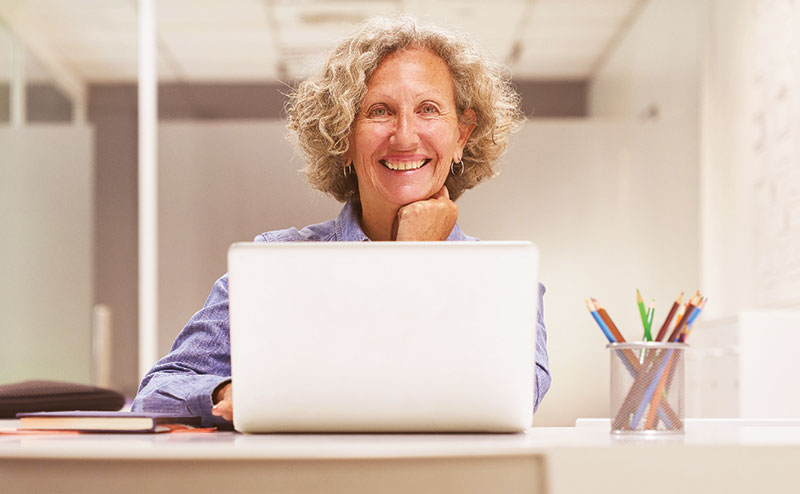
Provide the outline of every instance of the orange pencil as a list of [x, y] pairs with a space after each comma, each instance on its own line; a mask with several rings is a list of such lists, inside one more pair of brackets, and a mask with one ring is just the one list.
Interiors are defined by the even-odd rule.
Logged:
[[657, 413], [666, 383], [668, 377], [672, 377], [671, 367], [673, 363], [674, 353], [669, 355], [669, 360], [660, 378], [654, 394], [651, 401], [649, 410], [645, 425], [645, 429], [648, 430], [652, 429], [655, 424]]
[[611, 319], [607, 312], [602, 306], [595, 298], [591, 298], [591, 301], [595, 307], [598, 313], [608, 327], [615, 339], [619, 343], [624, 343], [626, 342], [625, 338], [621, 335], [620, 331]]
[[684, 314], [676, 324], [676, 325], [668, 340], [670, 342], [677, 341], [681, 333], [687, 324], [692, 312], [695, 310], [699, 302], [699, 298], [697, 296], [693, 296], [687, 305]]
[[[672, 366], [675, 354], [670, 354], [670, 359], [659, 381], [651, 401], [649, 411], [645, 425], [645, 429], [651, 429], [655, 424], [657, 412], [667, 381], [671, 381], [674, 374], [674, 370]], [[688, 323], [690, 319], [695, 320], [696, 318], [691, 318], [692, 313], [697, 312], [702, 312], [705, 307], [707, 299], [701, 297], [698, 303], [697, 299], [700, 295], [698, 290], [698, 295], [692, 297], [689, 305], [692, 306], [687, 311], [680, 325], [686, 327], [679, 335], [679, 341], [683, 342], [687, 339], [693, 325], [689, 328]]]
[[677, 312], [675, 320], [675, 325], [677, 326], [680, 322], [684, 314], [686, 309], [689, 304], [689, 302], [680, 305]]
[[[597, 311], [598, 315], [606, 325], [613, 337], [617, 343], [625, 343], [625, 340], [605, 309], [602, 307], [596, 299], [592, 298], [591, 299], [590, 311], [592, 307]], [[640, 368], [640, 364], [633, 351], [629, 349], [622, 351], [622, 354], [629, 364], [634, 372], [639, 372]], [[587, 300], [587, 306], [589, 303]]]

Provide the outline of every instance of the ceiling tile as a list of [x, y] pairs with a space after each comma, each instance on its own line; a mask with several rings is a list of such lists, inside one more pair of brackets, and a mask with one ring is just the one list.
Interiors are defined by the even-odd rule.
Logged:
[[[300, 77], [319, 64], [332, 45], [354, 29], [358, 23], [373, 15], [395, 15], [403, 11], [428, 20], [470, 33], [494, 59], [507, 60], [513, 51], [517, 57], [512, 69], [517, 78], [585, 78], [641, 0], [418, 0], [158, 0], [156, 13], [160, 49], [159, 77], [163, 79], [270, 81], [278, 77]], [[137, 72], [137, 0], [1, 0], [13, 3], [17, 17], [43, 41], [50, 51], [77, 75], [91, 82], [98, 80], [135, 80]], [[0, 65], [4, 57], [0, 49]]]

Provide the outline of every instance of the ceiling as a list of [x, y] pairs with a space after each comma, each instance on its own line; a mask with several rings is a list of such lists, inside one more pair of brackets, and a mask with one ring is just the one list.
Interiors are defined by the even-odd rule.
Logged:
[[[492, 56], [509, 64], [516, 80], [584, 80], [589, 78], [647, 0], [237, 0], [156, 0], [159, 71], [161, 81], [248, 82], [300, 79], [321, 60], [328, 48], [362, 21], [372, 15], [407, 13], [470, 33]], [[35, 78], [47, 73], [66, 86], [102, 82], [132, 82], [137, 77], [137, 0], [0, 0], [0, 19], [38, 60], [26, 63], [27, 77]], [[0, 77], [9, 80], [9, 36], [0, 34]]]

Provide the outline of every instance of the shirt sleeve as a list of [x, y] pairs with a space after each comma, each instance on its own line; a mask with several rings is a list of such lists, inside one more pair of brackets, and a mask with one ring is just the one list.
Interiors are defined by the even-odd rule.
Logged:
[[230, 422], [211, 414], [213, 392], [218, 385], [230, 379], [230, 341], [228, 299], [228, 279], [226, 274], [216, 282], [203, 308], [190, 319], [175, 341], [169, 354], [156, 363], [144, 378], [132, 405], [132, 411], [155, 412], [196, 415], [202, 417], [202, 426], [232, 427]]
[[550, 388], [551, 382], [551, 378], [549, 368], [549, 361], [546, 344], [547, 344], [547, 335], [544, 320], [543, 297], [546, 291], [545, 287], [540, 282], [539, 287], [537, 336], [536, 349], [535, 386], [534, 411], [538, 408], [544, 396]]

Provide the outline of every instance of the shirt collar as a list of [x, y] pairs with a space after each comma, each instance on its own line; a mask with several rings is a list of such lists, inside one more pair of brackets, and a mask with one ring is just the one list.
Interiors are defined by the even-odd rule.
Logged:
[[462, 231], [458, 224], [456, 224], [448, 236], [447, 241], [461, 241], [476, 240], [476, 239], [468, 236]]
[[336, 241], [354, 241], [356, 242], [369, 241], [369, 239], [362, 230], [359, 221], [359, 215], [357, 209], [352, 203], [347, 201], [335, 221]]
[[[337, 241], [353, 241], [357, 242], [370, 241], [360, 227], [358, 208], [348, 201], [341, 210], [335, 221], [335, 233]], [[458, 241], [477, 240], [468, 236], [462, 231], [460, 227], [456, 224], [448, 236], [447, 241]]]

